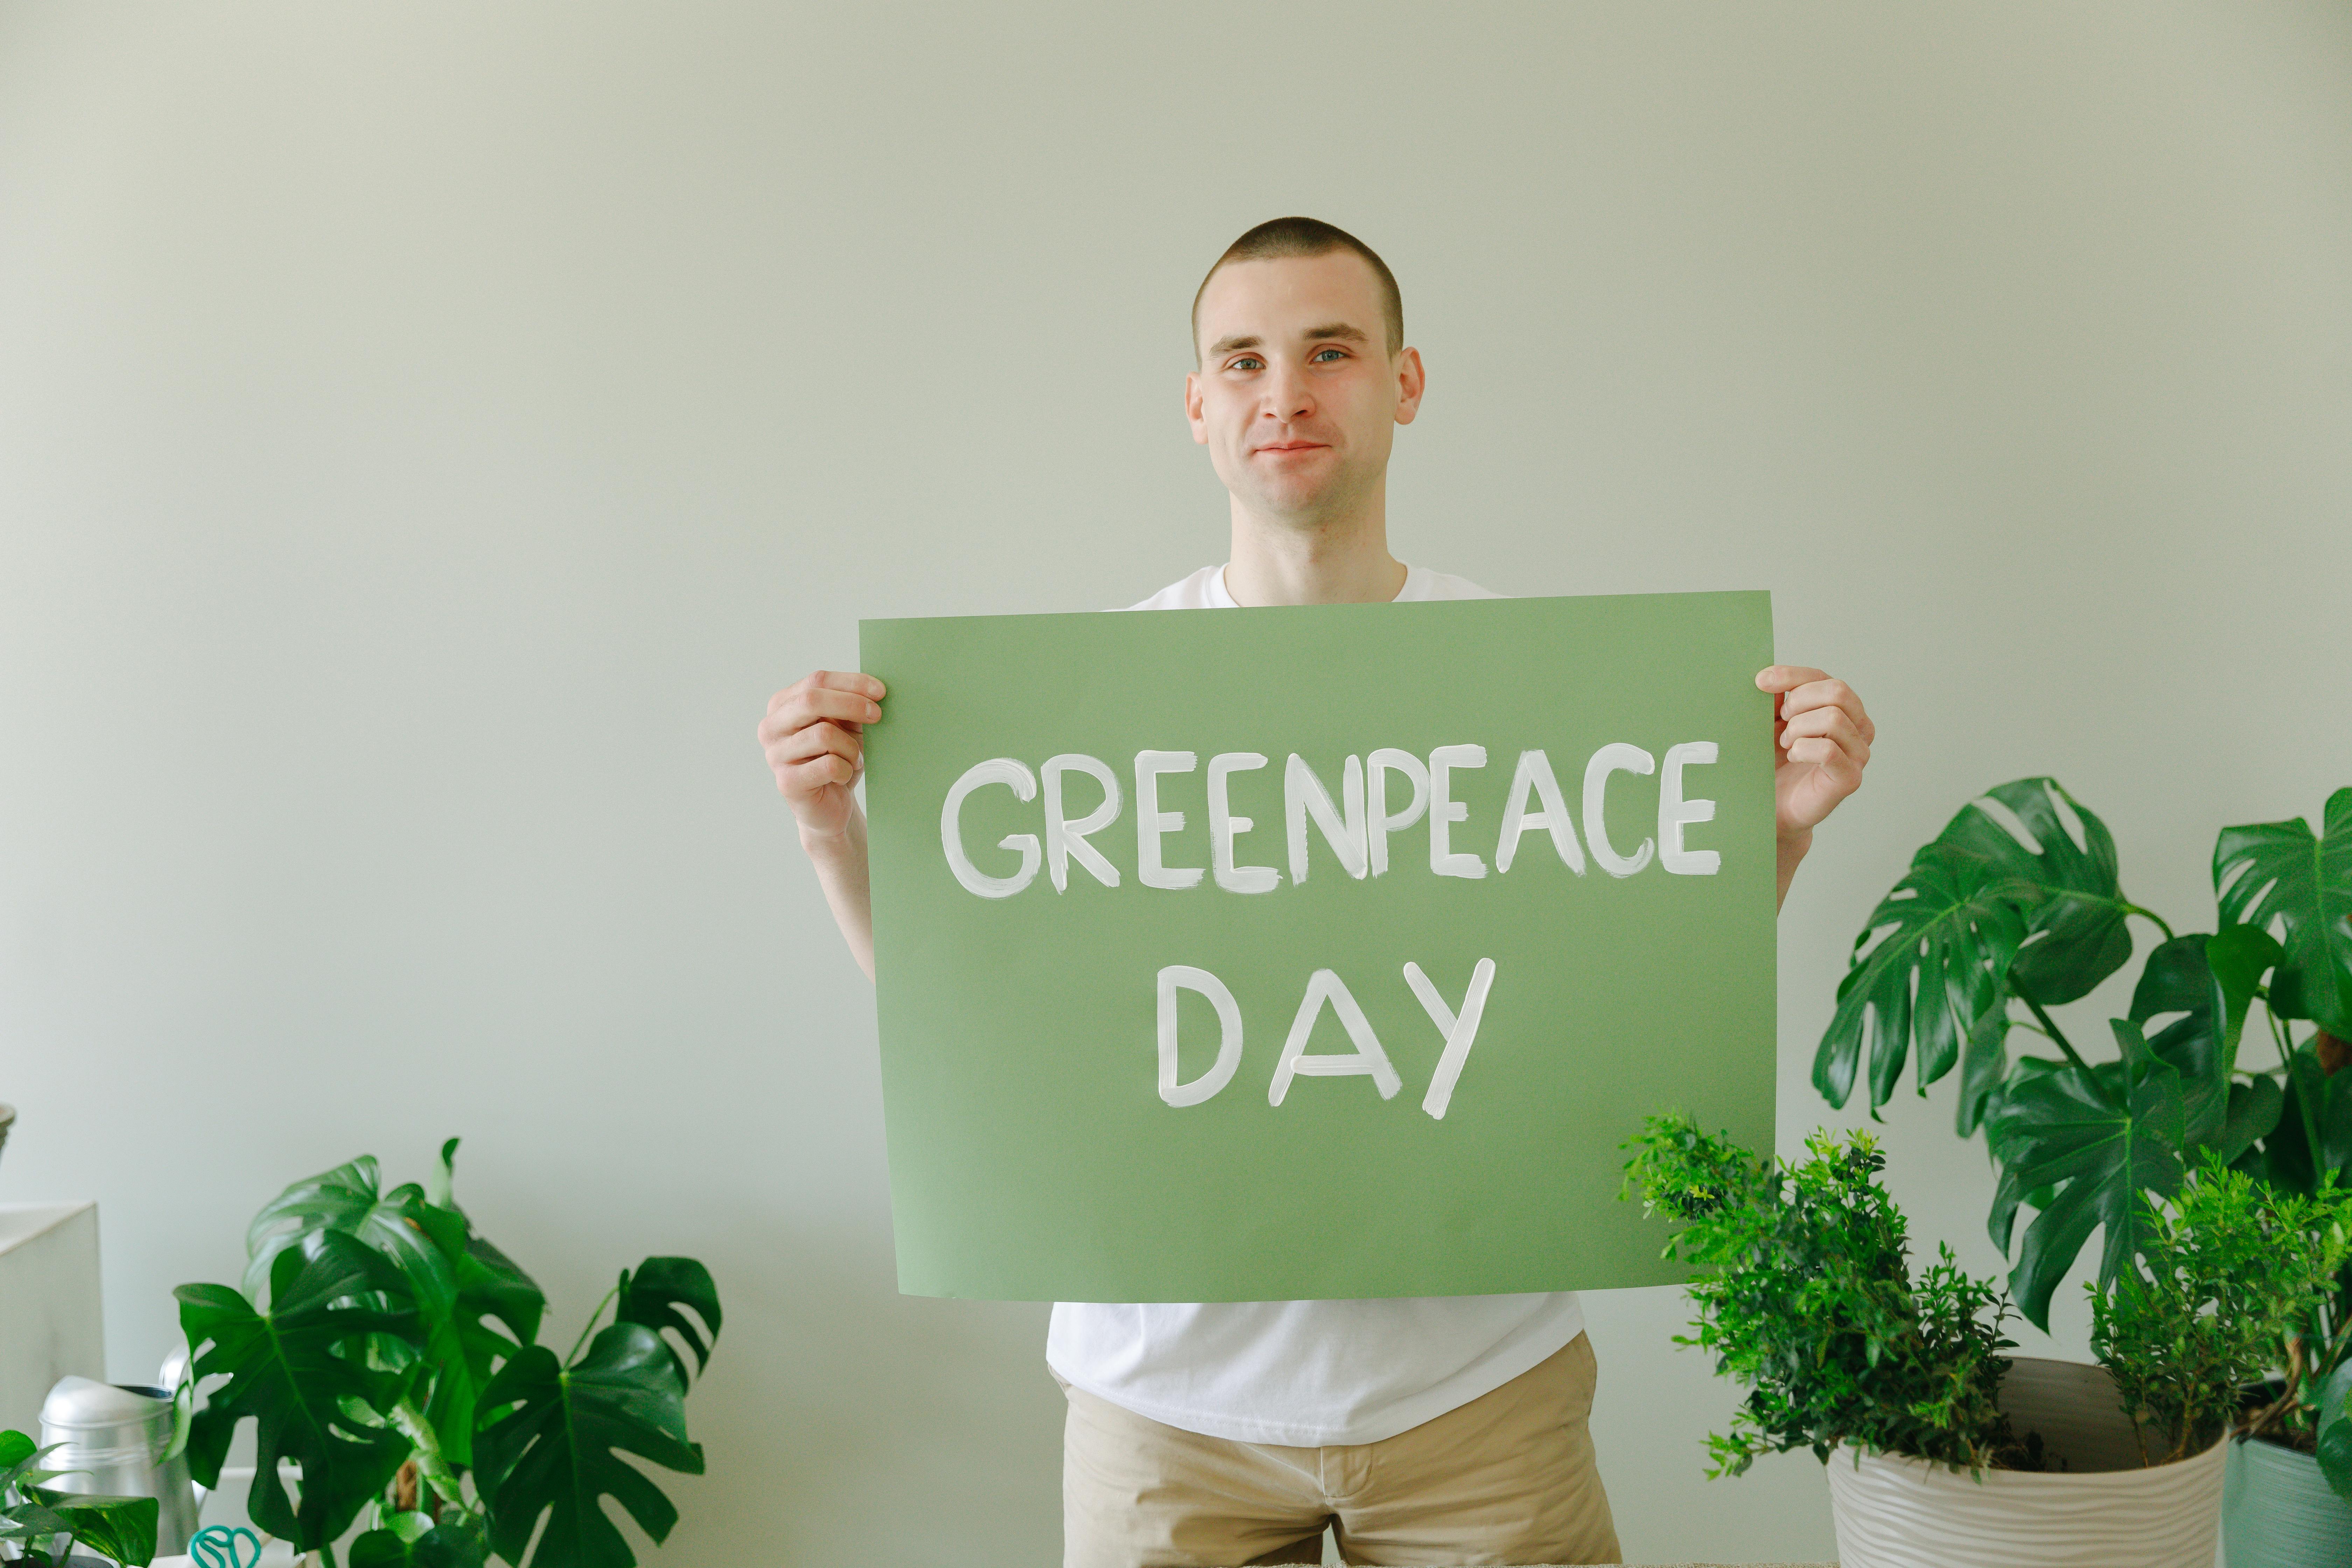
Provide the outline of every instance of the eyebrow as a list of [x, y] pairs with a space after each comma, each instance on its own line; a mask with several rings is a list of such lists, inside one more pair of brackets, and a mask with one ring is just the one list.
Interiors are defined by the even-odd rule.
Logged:
[[[1347, 322], [1333, 322], [1309, 329], [1302, 335], [1307, 342], [1342, 340], [1360, 343], [1370, 341], [1366, 333]], [[1264, 339], [1255, 335], [1236, 335], [1221, 339], [1212, 346], [1211, 354], [1221, 357], [1229, 353], [1263, 346]]]

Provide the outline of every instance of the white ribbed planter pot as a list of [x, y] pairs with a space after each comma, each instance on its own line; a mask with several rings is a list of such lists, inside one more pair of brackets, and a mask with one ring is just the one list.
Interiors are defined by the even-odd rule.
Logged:
[[2002, 1405], [2019, 1431], [2037, 1430], [2068, 1468], [2051, 1472], [1987, 1471], [1980, 1478], [1909, 1458], [1832, 1451], [1827, 1468], [1842, 1568], [2213, 1568], [2228, 1440], [2189, 1459], [2153, 1468], [2142, 1466], [2132, 1429], [2119, 1409], [2103, 1367], [2021, 1357], [2002, 1386]]

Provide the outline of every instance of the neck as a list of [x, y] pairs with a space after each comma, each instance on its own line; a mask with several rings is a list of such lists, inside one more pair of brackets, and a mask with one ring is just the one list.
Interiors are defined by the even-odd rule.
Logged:
[[1225, 570], [1226, 590], [1244, 606], [1385, 602], [1393, 599], [1404, 584], [1407, 569], [1389, 552], [1385, 527], [1385, 477], [1360, 503], [1338, 515], [1307, 520], [1262, 517], [1233, 500], [1231, 560]]

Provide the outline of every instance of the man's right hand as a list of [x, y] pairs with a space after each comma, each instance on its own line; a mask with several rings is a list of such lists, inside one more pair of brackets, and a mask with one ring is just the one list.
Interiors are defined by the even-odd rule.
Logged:
[[780, 790], [798, 822], [803, 839], [838, 839], [848, 832], [857, 809], [851, 790], [863, 770], [862, 736], [864, 725], [879, 720], [884, 683], [863, 673], [818, 670], [772, 697], [757, 733]]

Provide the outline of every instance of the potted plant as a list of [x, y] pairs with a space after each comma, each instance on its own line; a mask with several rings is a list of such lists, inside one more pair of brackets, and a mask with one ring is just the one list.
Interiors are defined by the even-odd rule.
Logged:
[[[531, 1279], [477, 1231], [451, 1196], [455, 1139], [444, 1145], [431, 1193], [414, 1184], [381, 1193], [376, 1161], [367, 1155], [289, 1187], [252, 1221], [244, 1287], [189, 1284], [175, 1291], [193, 1361], [186, 1385], [225, 1375], [188, 1422], [190, 1468], [199, 1484], [215, 1485], [236, 1426], [256, 1418], [259, 1445], [247, 1510], [256, 1525], [335, 1568], [334, 1543], [369, 1510], [373, 1526], [351, 1544], [350, 1568], [478, 1568], [492, 1558], [524, 1568], [629, 1568], [636, 1560], [600, 1501], [613, 1497], [657, 1543], [676, 1523], [676, 1510], [624, 1452], [677, 1472], [702, 1473], [703, 1451], [688, 1438], [682, 1403], [721, 1328], [721, 1310], [709, 1271], [691, 1258], [655, 1257], [623, 1273], [563, 1359], [536, 1342], [546, 1301]], [[284, 1460], [300, 1476], [292, 1496], [278, 1479]]]
[[2351, 1248], [2352, 1194], [2286, 1194], [2210, 1159], [2140, 1226], [2145, 1246], [2105, 1289], [2092, 1286], [2100, 1368], [2005, 1358], [2006, 1293], [1959, 1270], [1948, 1246], [1915, 1280], [1904, 1219], [1876, 1176], [1885, 1163], [1868, 1133], [1814, 1133], [1794, 1165], [1758, 1156], [1675, 1115], [1648, 1121], [1626, 1177], [1649, 1211], [1680, 1226], [1667, 1251], [1692, 1268], [1696, 1335], [1676, 1341], [1714, 1352], [1718, 1371], [1749, 1388], [1729, 1433], [1709, 1436], [1713, 1475], [1740, 1473], [1759, 1455], [1809, 1447], [1828, 1464], [1843, 1568], [2058, 1568], [2095, 1541], [2101, 1559], [2154, 1568], [2209, 1568], [2219, 1525], [2224, 1442], [2241, 1384], [2262, 1367], [2285, 1324]]
[[154, 1555], [159, 1502], [154, 1499], [75, 1494], [46, 1489], [42, 1483], [66, 1472], [37, 1469], [43, 1450], [24, 1432], [0, 1429], [0, 1558], [33, 1568], [60, 1568], [70, 1563], [89, 1563], [92, 1559], [72, 1555], [77, 1542], [131, 1568], [149, 1563]]
[[[2221, 829], [2211, 859], [2217, 930], [2185, 935], [2123, 893], [2114, 840], [2102, 821], [2050, 778], [2004, 784], [1958, 813], [1869, 917], [1815, 1059], [1814, 1082], [1835, 1106], [1866, 1081], [1873, 1112], [1890, 1097], [1908, 1058], [1919, 1089], [1958, 1069], [1957, 1131], [1984, 1136], [2000, 1175], [1988, 1224], [1995, 1243], [2017, 1259], [2010, 1281], [2025, 1317], [2046, 1329], [2049, 1297], [2096, 1229], [2104, 1229], [2099, 1278], [2109, 1284], [2146, 1241], [2147, 1195], [2169, 1195], [2197, 1162], [2214, 1154], [2278, 1192], [2307, 1194], [2352, 1176], [2352, 787], [2330, 796], [2317, 834], [2301, 818]], [[2352, 1425], [2343, 1415], [2352, 1361], [2352, 1274], [2340, 1274], [2315, 1290], [2277, 1349], [2275, 1386], [2252, 1401], [2245, 1432], [2268, 1447], [2231, 1457], [2231, 1552], [2239, 1568], [2351, 1562]], [[2135, 919], [2155, 929], [2126, 1017], [2109, 1021], [2113, 1051], [2078, 1045], [2053, 1016], [2131, 961]], [[2021, 1030], [2041, 1047], [2011, 1058], [2008, 1039]], [[2017, 1237], [2020, 1211], [2034, 1215]]]

